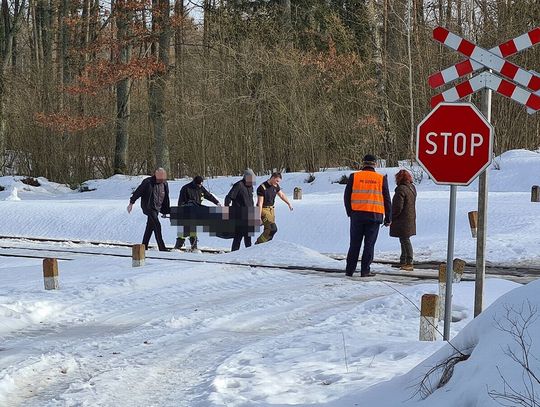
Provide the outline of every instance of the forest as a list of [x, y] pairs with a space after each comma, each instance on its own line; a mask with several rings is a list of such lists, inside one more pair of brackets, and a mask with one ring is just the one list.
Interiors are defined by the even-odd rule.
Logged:
[[[540, 22], [540, 1], [528, 0], [1, 0], [0, 35], [0, 173], [45, 177], [74, 186], [87, 179], [108, 177], [114, 174], [147, 174], [157, 167], [166, 167], [171, 177], [233, 175], [250, 166], [260, 175], [273, 170], [312, 172], [331, 167], [354, 167], [365, 153], [375, 153], [389, 165], [414, 157], [415, 127], [430, 110], [430, 98], [445, 89], [431, 90], [427, 78], [463, 58], [433, 40], [432, 29], [440, 25], [488, 49], [537, 27]], [[494, 94], [492, 119], [496, 130], [495, 154], [516, 148], [536, 149], [540, 148], [540, 115], [528, 114], [522, 105]], [[511, 57], [513, 62], [530, 70], [540, 70], [540, 46]], [[477, 93], [471, 100], [476, 103], [481, 99]]]

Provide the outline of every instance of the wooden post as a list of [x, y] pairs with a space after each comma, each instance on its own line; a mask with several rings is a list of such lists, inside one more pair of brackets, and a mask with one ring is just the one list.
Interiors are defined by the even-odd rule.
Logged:
[[472, 237], [475, 238], [477, 237], [478, 214], [478, 211], [470, 211], [472, 212], [468, 212], [468, 217], [471, 230]]
[[302, 198], [302, 189], [298, 187], [296, 187], [294, 188], [293, 199], [296, 200], [301, 200]]
[[460, 283], [461, 280], [463, 276], [465, 269], [466, 262], [461, 259], [457, 258], [453, 260], [453, 265], [454, 277], [453, 282], [456, 283]]
[[54, 290], [59, 289], [58, 268], [58, 263], [56, 258], [45, 258], [43, 261], [43, 266], [44, 284], [45, 290]]
[[437, 329], [439, 321], [439, 310], [440, 298], [435, 294], [424, 294], [421, 299], [420, 331], [419, 336], [420, 341], [436, 341], [438, 336]]
[[446, 288], [446, 263], [441, 263], [439, 266], [439, 313], [440, 317], [445, 315], [445, 310]]
[[137, 267], [144, 266], [145, 262], [145, 248], [144, 244], [136, 244], [132, 246], [132, 267]]
[[540, 186], [536, 185], [534, 185], [531, 190], [531, 202], [540, 202]]

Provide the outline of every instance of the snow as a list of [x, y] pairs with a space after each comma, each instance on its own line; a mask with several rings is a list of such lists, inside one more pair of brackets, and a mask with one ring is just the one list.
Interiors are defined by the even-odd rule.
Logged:
[[[508, 347], [519, 350], [514, 340], [497, 325], [509, 326], [505, 315], [527, 314], [528, 306], [539, 307], [540, 281], [523, 286], [508, 280], [488, 278], [485, 283], [485, 312], [473, 320], [474, 282], [454, 284], [451, 333], [452, 343], [418, 341], [420, 299], [423, 294], [439, 292], [437, 282], [388, 283], [377, 279], [345, 279], [343, 275], [247, 266], [256, 264], [341, 269], [344, 264], [320, 253], [345, 253], [348, 246], [348, 222], [342, 206], [343, 185], [335, 183], [346, 171], [335, 169], [314, 174], [316, 180], [308, 185], [305, 173], [284, 174], [283, 187], [290, 197], [295, 186], [303, 187], [303, 201], [293, 201], [294, 212], [277, 202], [278, 234], [274, 241], [232, 253], [213, 254], [160, 253], [151, 249], [144, 267], [132, 268], [130, 258], [102, 256], [106, 253], [129, 254], [130, 248], [6, 240], [0, 241], [0, 406], [177, 406], [181, 407], [308, 406], [346, 407], [355, 405], [400, 406], [498, 406], [488, 393], [504, 389], [500, 373], [517, 391], [523, 391], [522, 370], [507, 354]], [[116, 176], [103, 180], [94, 180], [84, 183], [91, 191], [82, 193], [39, 177], [39, 188], [22, 183], [23, 177], [1, 177], [0, 234], [109, 241], [140, 242], [145, 220], [139, 208], [130, 215], [126, 214], [127, 198], [144, 177]], [[488, 260], [494, 263], [540, 266], [540, 204], [530, 203], [530, 187], [540, 183], [540, 154], [521, 150], [508, 152], [497, 158], [490, 172]], [[443, 260], [446, 253], [448, 188], [435, 185], [424, 177], [418, 186], [418, 235], [413, 241], [418, 259]], [[472, 261], [476, 242], [471, 238], [466, 213], [476, 208], [476, 183], [459, 190], [456, 256]], [[456, 365], [451, 381], [422, 400], [417, 385], [429, 370], [454, 354], [454, 347], [472, 356]], [[5, 257], [1, 254], [21, 254], [29, 248], [49, 250], [34, 253], [45, 256], [62, 249], [59, 291], [44, 291], [41, 258]], [[382, 229], [376, 251], [378, 259], [396, 259], [399, 244]], [[222, 200], [236, 177], [219, 177], [205, 181], [209, 189]], [[200, 234], [201, 246], [228, 248], [231, 242]], [[170, 181], [173, 202], [187, 179]], [[533, 370], [538, 369], [539, 343], [531, 342]], [[171, 245], [177, 233], [163, 221], [166, 240]], [[540, 325], [534, 317], [529, 328], [531, 338], [539, 337]], [[380, 264], [373, 267], [382, 274], [390, 268]], [[391, 179], [397, 168], [384, 169]]]
[[[126, 211], [129, 196], [142, 180], [143, 176], [129, 177], [116, 175], [108, 179], [87, 181], [85, 185], [92, 191], [81, 193], [40, 178], [41, 187], [31, 187], [21, 182], [22, 177], [0, 177], [0, 184], [7, 189], [0, 193], [0, 212], [10, 214], [0, 222], [0, 235], [22, 235], [118, 242], [139, 242], [143, 233], [146, 219], [138, 207], [130, 216]], [[490, 186], [488, 221], [487, 262], [499, 265], [540, 265], [540, 205], [530, 202], [531, 185], [540, 184], [540, 153], [515, 149], [496, 158], [489, 172]], [[308, 173], [284, 174], [282, 186], [291, 199], [293, 188], [299, 185], [303, 190], [303, 200], [292, 202], [295, 209], [291, 213], [282, 202], [277, 202], [276, 211], [278, 230], [277, 239], [303, 246], [322, 253], [345, 253], [348, 246], [348, 219], [345, 215], [342, 200], [344, 186], [337, 183], [341, 176], [350, 172], [333, 169], [315, 174], [315, 182], [305, 183]], [[417, 260], [445, 260], [449, 191], [448, 187], [434, 185], [425, 175], [417, 186], [419, 192], [417, 204], [418, 234], [413, 239]], [[467, 213], [477, 208], [477, 181], [470, 186], [458, 189], [456, 237], [456, 256], [472, 262], [475, 258], [476, 242], [471, 236]], [[399, 244], [397, 239], [388, 237], [387, 229], [382, 229], [377, 244], [376, 257], [381, 260], [396, 260]], [[206, 180], [207, 188], [222, 201], [231, 186], [240, 177], [218, 177]], [[200, 243], [201, 247], [230, 248], [231, 241], [202, 234]], [[177, 231], [163, 219], [165, 241], [169, 246], [173, 244]], [[181, 187], [188, 179], [170, 181], [171, 201], [175, 203]], [[15, 187], [20, 201], [6, 201], [11, 187]], [[389, 175], [390, 185], [393, 190], [393, 175], [399, 168], [388, 168], [381, 171]], [[258, 184], [267, 178], [258, 176]]]

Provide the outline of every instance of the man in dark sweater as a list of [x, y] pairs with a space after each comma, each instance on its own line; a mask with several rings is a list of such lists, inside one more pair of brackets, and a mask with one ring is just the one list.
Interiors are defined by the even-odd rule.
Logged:
[[356, 269], [362, 242], [364, 246], [361, 262], [361, 277], [369, 277], [375, 275], [369, 270], [374, 257], [374, 249], [381, 223], [388, 227], [391, 223], [392, 215], [391, 202], [387, 177], [377, 173], [375, 170], [377, 158], [369, 154], [364, 157], [363, 167], [361, 171], [351, 174], [344, 192], [344, 203], [347, 215], [350, 219], [350, 245], [347, 257], [346, 276], [352, 276]]
[[160, 251], [169, 251], [165, 246], [162, 236], [161, 225], [159, 219], [159, 213], [166, 214], [170, 214], [170, 209], [169, 190], [167, 181], [167, 173], [162, 167], [156, 170], [154, 175], [143, 180], [137, 189], [133, 193], [130, 199], [130, 202], [127, 208], [128, 213], [132, 212], [133, 204], [141, 197], [141, 207], [143, 212], [147, 217], [147, 221], [142, 243], [144, 244], [147, 250], [151, 235], [153, 232]]
[[[253, 194], [253, 186], [255, 183], [256, 178], [255, 174], [250, 168], [244, 171], [243, 179], [235, 183], [225, 198], [225, 206], [231, 206], [237, 208], [241, 208], [254, 207]], [[247, 228], [240, 228], [235, 231], [235, 235], [233, 239], [231, 251], [239, 250], [242, 239], [244, 239], [245, 248], [252, 246], [251, 237]]]
[[[213, 195], [203, 186], [204, 178], [201, 176], [195, 176], [193, 181], [183, 186], [181, 189], [178, 201], [178, 206], [201, 206], [203, 199], [207, 199], [216, 205], [220, 206], [218, 199]], [[184, 227], [184, 232], [177, 237], [176, 243], [174, 249], [180, 250], [183, 246], [186, 238], [189, 237], [192, 251], [197, 251], [197, 244], [198, 242], [196, 230], [186, 230]]]
[[277, 172], [272, 174], [268, 180], [260, 185], [257, 189], [257, 206], [259, 210], [259, 216], [264, 227], [263, 233], [256, 239], [256, 244], [264, 243], [272, 240], [277, 231], [277, 225], [275, 222], [275, 216], [274, 205], [276, 196], [286, 203], [291, 211], [293, 210], [293, 206], [289, 202], [287, 197], [281, 189], [279, 185], [282, 179], [281, 173]]

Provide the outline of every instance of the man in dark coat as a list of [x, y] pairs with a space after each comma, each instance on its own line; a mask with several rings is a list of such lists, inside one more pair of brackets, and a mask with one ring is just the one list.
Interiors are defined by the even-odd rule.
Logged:
[[346, 276], [352, 276], [356, 269], [362, 242], [364, 246], [361, 262], [361, 277], [375, 276], [369, 269], [374, 257], [374, 247], [378, 236], [380, 225], [389, 226], [392, 221], [391, 202], [388, 185], [387, 177], [375, 172], [377, 158], [369, 154], [364, 157], [362, 170], [350, 175], [344, 194], [344, 203], [347, 215], [350, 219], [350, 246], [348, 251], [346, 269]]
[[392, 223], [390, 227], [390, 236], [399, 238], [401, 247], [400, 268], [406, 271], [413, 271], [413, 248], [409, 237], [416, 235], [416, 211], [415, 206], [417, 194], [412, 177], [408, 171], [404, 170], [400, 170], [396, 175], [396, 181], [397, 185], [392, 202]]
[[170, 210], [169, 189], [167, 181], [167, 172], [162, 168], [158, 168], [153, 176], [144, 179], [137, 189], [133, 193], [130, 199], [130, 202], [127, 208], [128, 213], [132, 212], [133, 204], [141, 197], [141, 207], [143, 212], [147, 217], [147, 221], [142, 243], [144, 244], [147, 250], [151, 235], [153, 232], [160, 251], [169, 251], [165, 246], [162, 236], [161, 225], [159, 219], [159, 213], [166, 214], [170, 214]]
[[[250, 169], [246, 169], [243, 176], [242, 180], [235, 183], [225, 198], [225, 206], [239, 207], [243, 208], [248, 207], [254, 207], [253, 194], [253, 186], [255, 183], [256, 177], [254, 172]], [[252, 246], [251, 237], [248, 231], [243, 229], [237, 229], [233, 239], [231, 251], [239, 250], [242, 238], [244, 242], [246, 248]]]
[[[203, 186], [204, 178], [201, 176], [195, 176], [192, 182], [185, 185], [181, 188], [178, 200], [178, 206], [201, 206], [204, 199], [206, 199], [218, 206], [220, 206], [218, 199], [213, 195]], [[176, 242], [174, 249], [178, 250], [182, 248], [187, 237], [189, 237], [192, 251], [197, 251], [197, 247], [198, 239], [196, 230], [184, 230], [184, 234], [178, 236]]]

